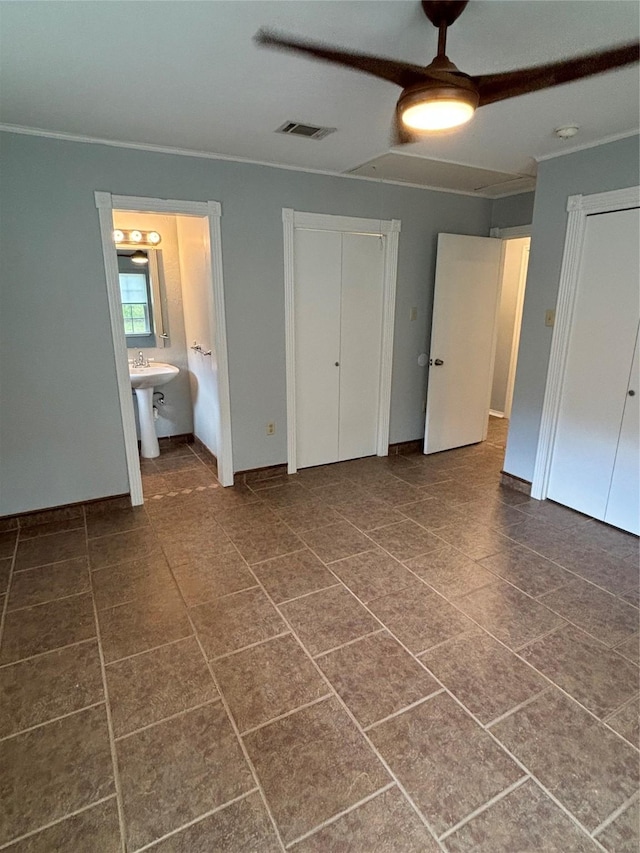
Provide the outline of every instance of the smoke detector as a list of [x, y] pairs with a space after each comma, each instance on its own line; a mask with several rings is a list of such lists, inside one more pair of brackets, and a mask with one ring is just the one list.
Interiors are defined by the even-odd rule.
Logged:
[[567, 140], [573, 137], [578, 133], [579, 129], [579, 125], [567, 125], [555, 129], [554, 134], [559, 138], [563, 140]]

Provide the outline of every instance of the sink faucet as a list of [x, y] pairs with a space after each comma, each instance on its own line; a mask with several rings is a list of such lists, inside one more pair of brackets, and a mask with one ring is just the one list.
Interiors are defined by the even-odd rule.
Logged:
[[148, 366], [148, 362], [145, 357], [143, 352], [139, 350], [137, 357], [133, 361], [133, 367], [144, 367]]

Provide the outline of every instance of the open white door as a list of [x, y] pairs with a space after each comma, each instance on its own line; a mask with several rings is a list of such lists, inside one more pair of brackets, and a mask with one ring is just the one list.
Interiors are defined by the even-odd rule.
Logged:
[[479, 442], [486, 438], [495, 349], [496, 323], [500, 286], [502, 243], [500, 239], [447, 234], [439, 234], [431, 341], [429, 381], [427, 399], [424, 448], [426, 454]]

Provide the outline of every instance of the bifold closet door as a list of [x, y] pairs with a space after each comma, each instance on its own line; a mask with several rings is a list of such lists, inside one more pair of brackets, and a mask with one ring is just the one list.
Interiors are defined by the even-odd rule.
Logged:
[[339, 424], [340, 376], [338, 363], [340, 356], [340, 323], [342, 244], [342, 235], [338, 232], [295, 229], [294, 261], [295, 373], [297, 467], [301, 468], [338, 461], [339, 447], [338, 436]]
[[342, 235], [342, 262], [341, 317], [339, 422], [338, 435], [339, 443], [338, 460], [346, 460], [376, 454], [379, 396], [383, 303], [383, 287], [384, 251], [383, 240], [377, 235], [346, 233]]
[[[638, 209], [587, 216], [587, 220], [558, 421], [547, 497], [600, 520], [605, 519], [628, 391], [638, 326], [639, 261], [638, 240], [640, 221]], [[637, 478], [637, 469], [629, 474]]]

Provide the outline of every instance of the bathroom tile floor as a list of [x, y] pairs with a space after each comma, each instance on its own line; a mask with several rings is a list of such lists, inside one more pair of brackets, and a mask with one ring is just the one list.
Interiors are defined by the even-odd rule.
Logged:
[[427, 457], [417, 454], [370, 458], [243, 482], [228, 490], [218, 486], [213, 469], [187, 445], [168, 445], [158, 461], [143, 463], [146, 506], [134, 510], [117, 503], [50, 515], [42, 524], [0, 533], [0, 577], [3, 613], [0, 656], [0, 849], [20, 853], [107, 853], [148, 850], [164, 853], [275, 851], [355, 853], [598, 851], [638, 853], [639, 679], [638, 539], [549, 502], [541, 503], [499, 485], [507, 423], [492, 418], [486, 443]]

